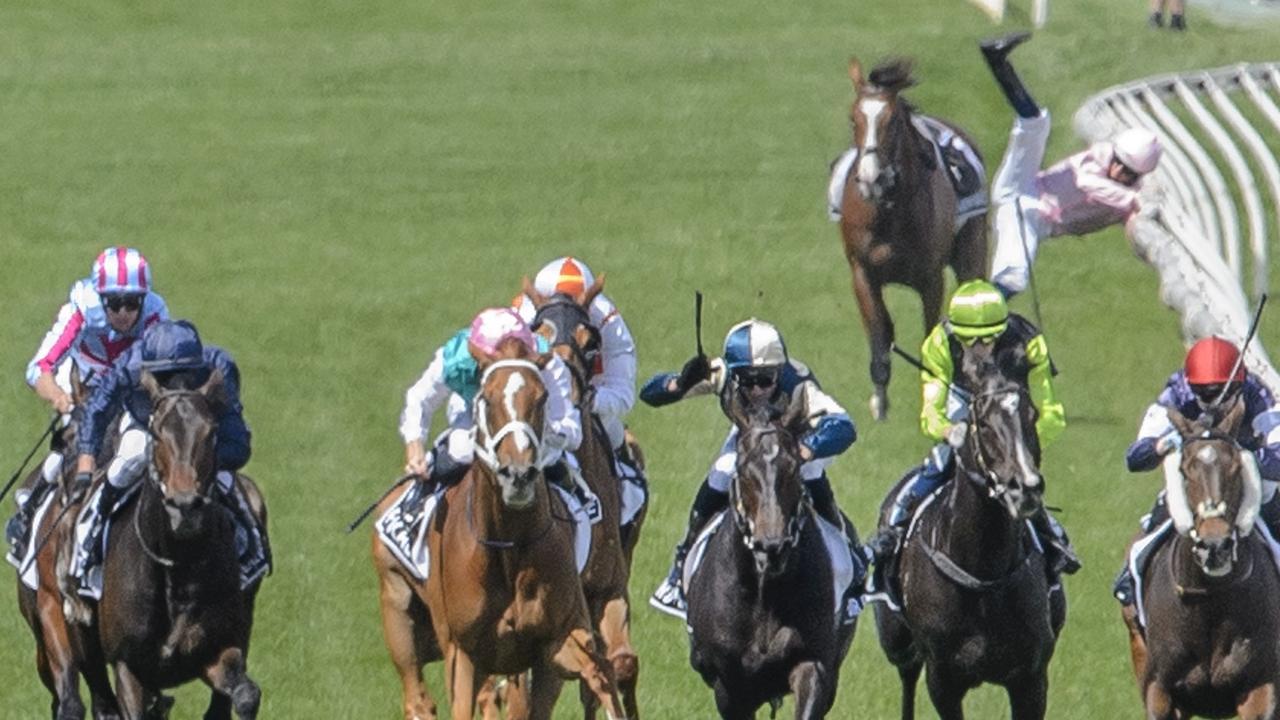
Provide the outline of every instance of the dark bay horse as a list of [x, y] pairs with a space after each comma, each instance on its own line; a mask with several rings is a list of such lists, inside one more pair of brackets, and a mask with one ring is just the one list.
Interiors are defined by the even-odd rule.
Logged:
[[[605, 277], [603, 273], [576, 298], [560, 292], [549, 297], [539, 294], [527, 277], [523, 280], [523, 290], [537, 309], [533, 327], [544, 336], [573, 375], [574, 401], [582, 418], [583, 440], [576, 454], [584, 479], [601, 504], [601, 520], [593, 525], [590, 556], [581, 575], [583, 590], [594, 629], [603, 645], [603, 651], [612, 666], [628, 717], [638, 718], [637, 688], [639, 660], [630, 640], [630, 603], [628, 591], [630, 560], [642, 527], [645, 509], [624, 529], [621, 524], [622, 507], [621, 482], [615, 471], [610, 439], [591, 408], [592, 398], [591, 372], [601, 344], [599, 330], [591, 321], [588, 308], [604, 287]], [[580, 686], [587, 719], [596, 717], [595, 696], [585, 684]]]
[[752, 718], [761, 704], [778, 702], [785, 694], [795, 694], [796, 718], [824, 718], [834, 702], [840, 666], [852, 639], [856, 625], [838, 623], [830, 559], [801, 475], [798, 438], [808, 429], [802, 399], [796, 398], [780, 420], [771, 419], [766, 407], [744, 408], [735, 399], [728, 410], [739, 430], [736, 472], [730, 488], [730, 509], [712, 535], [688, 589], [688, 625], [690, 630], [691, 664], [713, 690], [720, 717], [735, 720]]
[[[986, 210], [957, 225], [957, 196], [945, 162], [941, 162], [933, 142], [922, 135], [913, 122], [914, 109], [898, 94], [915, 83], [908, 60], [895, 60], [876, 67], [865, 80], [860, 62], [853, 58], [848, 69], [856, 95], [850, 113], [856, 157], [844, 185], [840, 224], [845, 256], [851, 268], [853, 289], [870, 346], [870, 375], [875, 388], [870, 404], [874, 417], [884, 420], [888, 411], [887, 387], [890, 379], [890, 348], [894, 338], [894, 327], [883, 298], [883, 286], [892, 283], [905, 284], [920, 294], [925, 332], [938, 324], [944, 293], [944, 268], [950, 264], [959, 282], [981, 277], [986, 269]], [[937, 120], [938, 124], [965, 141], [976, 155], [976, 145], [959, 128]]]
[[[256, 718], [262, 693], [246, 669], [257, 582], [242, 590], [233, 517], [210, 494], [216, 481], [216, 419], [222, 398], [222, 373], [217, 371], [196, 390], [165, 390], [145, 371], [141, 380], [151, 399], [152, 471], [141, 482], [136, 497], [114, 515], [103, 567], [103, 592], [96, 611], [103, 656], [115, 669], [117, 693], [125, 718], [133, 720], [149, 716], [161, 690], [200, 678], [212, 689], [205, 718]], [[266, 519], [261, 497], [249, 479], [243, 476], [237, 479], [247, 496], [265, 535]]]
[[[986, 681], [1004, 686], [1008, 694], [1014, 720], [1039, 720], [1045, 716], [1048, 683], [1047, 670], [1065, 615], [1065, 596], [1058, 590], [1051, 599], [1044, 561], [1026, 521], [1042, 508], [1044, 485], [1039, 469], [1039, 445], [1035, 428], [1036, 412], [1026, 386], [1026, 356], [1021, 346], [996, 354], [990, 344], [978, 343], [966, 350], [957, 373], [957, 384], [973, 391], [969, 420], [970, 429], [956, 455], [953, 474], [938, 496], [921, 509], [900, 552], [898, 581], [901, 589], [902, 611], [877, 603], [876, 616], [882, 650], [898, 669], [902, 685], [902, 719], [914, 718], [915, 687], [922, 668], [927, 668], [926, 684], [933, 704], [942, 720], [963, 718], [962, 701], [967, 691]], [[893, 499], [892, 492], [882, 508], [881, 527], [885, 527]]]
[[[422, 664], [443, 657], [453, 719], [471, 720], [482, 683], [490, 675], [523, 676], [532, 669], [528, 705], [511, 711], [510, 717], [549, 719], [565, 675], [581, 677], [613, 718], [625, 717], [609, 663], [598, 654], [574, 556], [573, 525], [560, 498], [553, 494], [539, 469], [546, 396], [539, 361], [518, 339], [508, 339], [499, 346], [496, 358], [481, 363], [481, 387], [475, 401], [477, 459], [459, 483], [444, 492], [426, 535], [433, 566], [425, 583], [412, 582], [376, 538], [373, 557], [382, 582], [383, 631], [402, 682], [405, 720], [437, 718], [435, 703], [422, 684]], [[433, 639], [420, 636], [426, 622], [435, 630]]]
[[[55, 450], [63, 455], [62, 466], [52, 503], [31, 530], [31, 546], [39, 548], [35, 560], [37, 587], [34, 591], [18, 579], [17, 596], [20, 610], [35, 639], [37, 672], [51, 695], [51, 716], [56, 720], [79, 720], [86, 715], [80, 695], [79, 680], [83, 674], [90, 691], [92, 714], [98, 720], [119, 719], [119, 710], [95, 635], [96, 628], [69, 622], [65, 614], [60, 578], [64, 571], [57, 566], [67, 559], [61, 548], [69, 545], [79, 504], [67, 506], [67, 492], [75, 473], [75, 434], [77, 426], [74, 413], [70, 422], [56, 431], [52, 443]], [[72, 373], [72, 400], [78, 406], [82, 404], [87, 393], [74, 369]], [[25, 478], [23, 486], [31, 489], [40, 477], [41, 470], [38, 466]]]
[[1254, 531], [1260, 504], [1261, 484], [1255, 460], [1233, 440], [1244, 411], [1244, 403], [1238, 400], [1215, 427], [1188, 420], [1172, 409], [1169, 417], [1184, 440], [1181, 451], [1165, 456], [1166, 498], [1175, 533], [1155, 550], [1146, 564], [1142, 595], [1146, 618], [1145, 629], [1139, 623], [1135, 606], [1127, 606], [1123, 614], [1129, 633], [1135, 675], [1148, 718], [1163, 720], [1196, 716], [1273, 720], [1280, 717], [1280, 577], [1263, 533]]

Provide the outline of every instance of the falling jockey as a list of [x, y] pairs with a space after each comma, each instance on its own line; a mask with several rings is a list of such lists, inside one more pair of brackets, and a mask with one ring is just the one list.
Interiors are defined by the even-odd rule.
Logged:
[[[67, 420], [72, 409], [71, 376], [73, 368], [87, 387], [91, 388], [111, 369], [112, 363], [141, 337], [146, 329], [168, 318], [167, 305], [154, 290], [151, 269], [145, 257], [134, 248], [112, 247], [102, 251], [93, 263], [90, 276], [73, 283], [69, 296], [27, 367], [26, 380], [36, 394]], [[63, 453], [54, 450], [44, 459], [38, 479], [6, 526], [6, 536], [11, 546], [10, 559], [19, 563], [26, 552], [32, 521], [36, 512], [63, 469]]]
[[[1181, 436], [1170, 421], [1168, 413], [1171, 409], [1194, 421], [1211, 412], [1221, 417], [1238, 402], [1244, 402], [1245, 412], [1235, 439], [1241, 447], [1252, 452], [1262, 480], [1260, 516], [1274, 538], [1280, 538], [1280, 504], [1276, 491], [1280, 475], [1280, 412], [1271, 393], [1259, 378], [1245, 369], [1235, 344], [1218, 337], [1208, 337], [1195, 343], [1186, 355], [1184, 367], [1171, 375], [1155, 402], [1148, 407], [1140, 426], [1137, 438], [1128, 448], [1126, 462], [1130, 472], [1145, 472], [1160, 466], [1164, 457], [1181, 446]], [[1170, 518], [1161, 490], [1151, 511], [1142, 524], [1143, 532], [1155, 532]], [[1115, 594], [1125, 605], [1134, 602], [1133, 580], [1127, 563], [1116, 580]]]
[[[959, 446], [968, 430], [968, 404], [965, 398], [975, 389], [959, 386], [954, 372], [966, 348], [978, 342], [1024, 346], [1030, 367], [1025, 381], [1037, 413], [1036, 432], [1042, 448], [1058, 436], [1065, 427], [1064, 409], [1055, 396], [1048, 348], [1042, 333], [1023, 317], [1009, 311], [1004, 297], [990, 282], [973, 279], [958, 286], [948, 306], [948, 318], [933, 329], [924, 342], [921, 350], [923, 397], [920, 424], [922, 432], [937, 443], [919, 469], [905, 482], [894, 499], [888, 526], [868, 543], [880, 565], [897, 551], [917, 504], [944, 484], [951, 477], [954, 465], [954, 448]], [[1050, 574], [1074, 573], [1080, 566], [1063, 528], [1042, 508], [1031, 520], [1044, 545]]]
[[85, 403], [77, 441], [77, 470], [70, 497], [75, 503], [83, 499], [90, 486], [96, 458], [111, 424], [119, 417], [120, 436], [116, 453], [106, 470], [106, 478], [95, 507], [94, 522], [83, 543], [85, 570], [101, 566], [105, 519], [115, 505], [149, 469], [151, 437], [148, 427], [152, 406], [150, 396], [142, 385], [143, 373], [150, 373], [163, 390], [189, 390], [201, 387], [215, 370], [222, 373], [224, 398], [220, 405], [216, 433], [216, 496], [246, 535], [240, 551], [242, 577], [260, 575], [270, 564], [269, 552], [261, 543], [261, 532], [246, 503], [237, 490], [233, 474], [249, 461], [251, 433], [244, 419], [240, 396], [240, 374], [234, 361], [224, 349], [203, 344], [194, 325], [185, 320], [159, 322], [103, 375]]
[[[811, 430], [800, 439], [801, 473], [817, 514], [837, 528], [846, 529], [824, 469], [854, 442], [856, 435], [854, 424], [844, 409], [823, 391], [806, 366], [788, 357], [782, 337], [773, 325], [752, 318], [734, 326], [727, 335], [722, 358], [709, 359], [700, 354], [686, 362], [680, 373], [660, 373], [649, 380], [641, 390], [640, 399], [655, 408], [697, 395], [718, 394], [723, 409], [732, 393], [740, 393], [750, 402], [766, 401], [784, 405], [796, 397], [803, 398]], [[694, 500], [685, 537], [676, 548], [674, 561], [668, 575], [651, 597], [650, 604], [669, 615], [684, 616], [685, 602], [681, 578], [685, 560], [694, 540], [709, 520], [728, 506], [728, 490], [736, 467], [737, 428], [731, 430]]]

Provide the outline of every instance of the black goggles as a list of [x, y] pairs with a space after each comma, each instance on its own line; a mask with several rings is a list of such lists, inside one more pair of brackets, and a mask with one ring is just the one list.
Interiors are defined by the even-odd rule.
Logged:
[[777, 373], [773, 371], [766, 372], [756, 372], [738, 373], [736, 379], [738, 384], [745, 388], [751, 388], [755, 387], [762, 388], [773, 387], [777, 382]]
[[[1235, 396], [1239, 391], [1242, 383], [1236, 382], [1223, 383], [1190, 385], [1192, 391], [1200, 401], [1206, 404], [1214, 402], [1221, 394], [1224, 401], [1229, 400]], [[1225, 394], [1223, 394], [1224, 387], [1227, 388]]]
[[143, 295], [113, 295], [104, 298], [104, 304], [109, 311], [118, 312], [122, 310], [135, 311], [140, 309], [143, 303]]

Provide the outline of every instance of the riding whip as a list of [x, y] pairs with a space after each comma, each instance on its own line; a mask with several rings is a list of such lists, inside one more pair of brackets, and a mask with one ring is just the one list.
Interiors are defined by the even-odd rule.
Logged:
[[698, 356], [705, 356], [702, 340], [702, 317], [703, 297], [702, 292], [695, 290], [695, 329], [697, 350]]
[[1267, 294], [1263, 293], [1259, 299], [1259, 303], [1247, 335], [1239, 350], [1238, 356], [1228, 376], [1228, 380], [1212, 403], [1214, 407], [1222, 401], [1231, 385], [1231, 380], [1239, 370], [1244, 361], [1246, 351], [1259, 326], [1261, 315], [1267, 300]]
[[27, 464], [41, 446], [46, 438], [49, 437], [56, 427], [62, 415], [55, 413], [47, 428], [37, 441], [31, 450], [26, 456], [19, 467], [5, 485], [3, 489], [0, 489], [0, 500], [2, 500], [20, 476]]
[[393, 484], [373, 503], [369, 506], [346, 527], [346, 534], [353, 532], [374, 509], [394, 492], [396, 489], [409, 480], [424, 477], [418, 473], [406, 473], [395, 480]]
[[927, 367], [918, 359], [902, 349], [894, 343], [890, 343], [890, 348], [893, 352], [901, 357], [910, 364], [919, 370], [930, 375], [937, 380], [943, 383], [950, 391], [955, 393], [967, 402], [972, 399], [970, 394], [966, 391], [956, 386]]

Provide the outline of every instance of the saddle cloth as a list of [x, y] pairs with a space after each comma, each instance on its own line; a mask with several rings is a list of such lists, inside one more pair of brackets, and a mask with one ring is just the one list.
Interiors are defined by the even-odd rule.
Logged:
[[[425, 582], [429, 575], [431, 560], [426, 541], [426, 530], [446, 488], [440, 488], [425, 499], [422, 509], [419, 513], [404, 512], [401, 507], [413, 493], [405, 492], [380, 516], [375, 525], [378, 538], [404, 568], [419, 582]], [[554, 484], [547, 485], [557, 491], [574, 522], [574, 550], [576, 566], [580, 574], [583, 570], [589, 557], [591, 545], [591, 527], [594, 523], [588, 507], [571, 493]]]
[[[1134, 601], [1137, 612], [1137, 620], [1140, 627], [1145, 629], [1147, 625], [1143, 596], [1144, 575], [1149, 561], [1154, 552], [1170, 537], [1172, 528], [1172, 519], [1167, 519], [1148, 534], [1134, 543], [1127, 556], [1126, 562], [1134, 584]], [[1278, 571], [1280, 571], [1280, 544], [1271, 534], [1265, 523], [1260, 520], [1254, 526], [1254, 532], [1259, 532], [1266, 541]]]
[[[11, 550], [6, 555], [6, 560], [18, 570], [21, 582], [31, 590], [37, 590], [39, 581], [38, 570], [34, 561], [35, 552], [40, 544], [45, 538], [38, 533], [47, 510], [51, 507], [55, 498], [60, 493], [56, 492], [46, 492], [44, 498], [36, 510], [31, 523], [31, 537], [28, 542], [23, 557], [19, 558], [14, 556]], [[21, 496], [26, 490], [20, 490], [16, 495]]]
[[[833, 614], [837, 623], [850, 621], [859, 614], [863, 605], [860, 596], [853, 598], [846, 604], [844, 600], [845, 593], [855, 581], [860, 579], [861, 561], [853, 556], [843, 532], [814, 512], [811, 516], [819, 528], [832, 566]], [[713, 517], [698, 535], [689, 551], [683, 571], [682, 584], [686, 596], [694, 578], [701, 564], [711, 537], [723, 522], [729, 511], [725, 509]]]
[[[912, 123], [919, 133], [929, 140], [934, 150], [935, 162], [946, 169], [957, 199], [955, 226], [956, 231], [970, 219], [987, 211], [989, 202], [986, 186], [985, 167], [972, 147], [949, 127], [935, 118], [918, 114], [912, 116]], [[831, 165], [831, 176], [828, 187], [828, 218], [834, 222], [839, 221], [841, 214], [840, 208], [848, 175], [858, 156], [857, 148], [850, 148], [842, 153]]]

